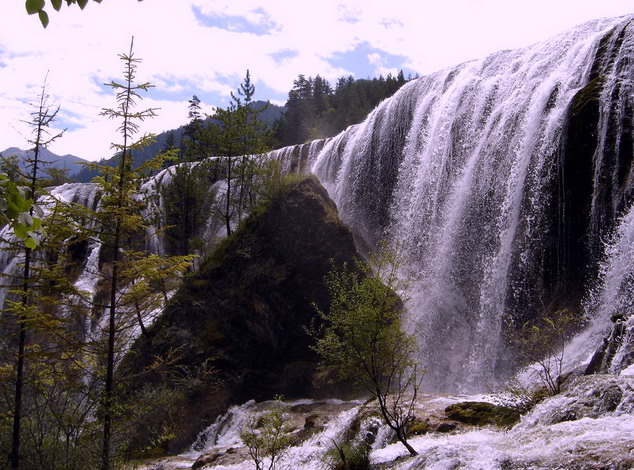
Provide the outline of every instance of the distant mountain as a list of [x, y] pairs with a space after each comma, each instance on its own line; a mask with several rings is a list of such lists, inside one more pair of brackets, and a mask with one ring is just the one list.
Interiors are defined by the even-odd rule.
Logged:
[[[68, 169], [68, 176], [72, 177], [78, 174], [82, 169], [82, 163], [87, 163], [87, 160], [69, 154], [60, 156], [52, 152], [45, 148], [41, 148], [39, 154], [39, 158], [42, 162], [46, 162], [50, 164], [50, 166], [61, 169]], [[23, 168], [26, 159], [33, 157], [33, 150], [23, 150], [16, 147], [10, 147], [0, 153], [4, 157], [18, 156], [19, 158]]]
[[[181, 139], [185, 130], [185, 124], [176, 129], [166, 131], [162, 133], [155, 135], [154, 142], [142, 149], [132, 151], [133, 165], [138, 166], [166, 149], [168, 137], [172, 134], [173, 139], [173, 144], [175, 148], [180, 148]], [[259, 115], [260, 120], [272, 129], [277, 120], [283, 115], [286, 108], [262, 101], [255, 101], [252, 105], [258, 109], [268, 106]], [[77, 174], [76, 179], [80, 182], [90, 182], [94, 177], [98, 175], [98, 170], [85, 168]], [[109, 166], [117, 166], [117, 157], [112, 157], [108, 159], [102, 159], [98, 164]], [[207, 121], [212, 122], [211, 118], [207, 118]]]

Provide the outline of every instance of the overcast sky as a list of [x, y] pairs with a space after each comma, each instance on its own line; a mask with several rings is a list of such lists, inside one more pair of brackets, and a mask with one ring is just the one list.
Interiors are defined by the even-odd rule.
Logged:
[[138, 80], [155, 84], [138, 108], [161, 107], [158, 117], [143, 124], [141, 131], [158, 133], [187, 123], [187, 101], [196, 93], [210, 113], [213, 106], [226, 106], [229, 93], [237, 88], [249, 68], [256, 87], [255, 98], [283, 104], [297, 74], [326, 77], [334, 85], [336, 78], [345, 75], [363, 78], [399, 72], [426, 74], [500, 50], [526, 46], [546, 39], [585, 21], [634, 13], [632, 0], [537, 0], [517, 2], [506, 0], [319, 0], [315, 1], [263, 0], [104, 0], [100, 5], [91, 1], [84, 10], [64, 5], [59, 13], [48, 7], [51, 23], [45, 31], [36, 17], [26, 15], [23, 0], [0, 0], [0, 151], [12, 146], [28, 148], [24, 135], [30, 132], [21, 121], [27, 119], [47, 74], [49, 100], [60, 107], [57, 126], [68, 129], [63, 137], [49, 148], [55, 153], [76, 155], [89, 160], [111, 157], [110, 142], [118, 141], [114, 123], [99, 115], [102, 107], [115, 107], [113, 92], [102, 83], [121, 79], [123, 65], [117, 55], [128, 51], [132, 35], [135, 39], [135, 55], [143, 60], [138, 69]]

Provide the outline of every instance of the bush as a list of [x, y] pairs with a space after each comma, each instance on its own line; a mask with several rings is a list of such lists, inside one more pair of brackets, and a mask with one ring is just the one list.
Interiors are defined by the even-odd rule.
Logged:
[[580, 317], [565, 309], [550, 313], [532, 322], [527, 322], [520, 328], [509, 334], [509, 339], [517, 348], [522, 365], [531, 367], [537, 374], [542, 385], [551, 396], [560, 393], [564, 378], [563, 373], [563, 365], [565, 354], [565, 347], [570, 334], [580, 325]]
[[326, 464], [328, 469], [333, 470], [366, 470], [370, 468], [370, 455], [371, 447], [364, 441], [353, 440], [339, 445], [333, 441], [333, 447], [326, 455]]
[[286, 452], [287, 448], [292, 444], [292, 439], [285, 427], [286, 419], [281, 401], [277, 400], [271, 410], [259, 415], [254, 415], [248, 420], [247, 424], [240, 434], [241, 439], [248, 450], [250, 456], [255, 466], [256, 470], [275, 470], [279, 462]]
[[318, 311], [324, 323], [323, 331], [310, 331], [316, 339], [315, 351], [322, 357], [321, 370], [327, 373], [332, 372], [340, 379], [351, 381], [377, 399], [381, 413], [386, 423], [396, 434], [398, 439], [413, 456], [418, 454], [407, 442], [407, 429], [413, 417], [413, 408], [417, 394], [419, 382], [416, 365], [412, 358], [416, 349], [414, 338], [403, 331], [401, 321], [403, 302], [396, 292], [405, 288], [397, 276], [399, 264], [396, 256], [383, 246], [381, 252], [376, 256], [371, 257], [369, 265], [359, 262], [352, 268], [346, 264], [342, 270], [332, 270], [327, 281], [331, 297], [331, 306], [328, 312]]

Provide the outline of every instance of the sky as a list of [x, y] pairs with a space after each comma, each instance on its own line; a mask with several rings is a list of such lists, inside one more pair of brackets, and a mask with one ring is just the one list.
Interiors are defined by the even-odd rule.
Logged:
[[45, 83], [49, 104], [59, 109], [52, 133], [66, 129], [65, 134], [48, 148], [59, 155], [72, 154], [91, 161], [113, 156], [111, 142], [119, 142], [116, 122], [100, 115], [101, 109], [116, 107], [114, 92], [103, 83], [123, 80], [123, 64], [118, 55], [128, 52], [134, 36], [134, 55], [142, 60], [137, 69], [137, 82], [149, 82], [154, 85], [137, 104], [137, 109], [160, 108], [156, 118], [142, 122], [140, 133], [158, 133], [187, 124], [187, 102], [194, 94], [201, 99], [204, 111], [212, 114], [214, 106], [226, 107], [230, 93], [239, 87], [248, 69], [256, 87], [255, 98], [283, 105], [297, 75], [325, 77], [334, 85], [338, 77], [352, 75], [357, 79], [399, 73], [424, 75], [504, 49], [523, 47], [539, 42], [592, 19], [634, 14], [632, 0], [533, 0], [529, 2], [512, 2], [505, 0], [313, 0], [104, 0], [99, 4], [91, 1], [84, 10], [64, 4], [58, 13], [46, 2], [51, 24], [44, 30], [37, 17], [26, 14], [23, 0], [0, 0], [0, 152], [9, 147], [29, 148], [30, 129], [23, 121], [28, 121]]

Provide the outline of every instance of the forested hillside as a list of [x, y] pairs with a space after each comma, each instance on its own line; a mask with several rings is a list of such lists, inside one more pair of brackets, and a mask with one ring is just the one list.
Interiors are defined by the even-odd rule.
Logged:
[[[187, 124], [175, 129], [166, 131], [155, 136], [152, 142], [143, 148], [135, 149], [132, 153], [134, 166], [137, 166], [149, 160], [161, 152], [170, 149], [176, 149], [183, 150], [182, 140], [192, 125]], [[260, 121], [272, 128], [283, 112], [284, 108], [269, 103], [264, 101], [254, 101], [251, 106], [256, 110], [261, 111], [258, 114]], [[89, 182], [99, 173], [97, 169], [91, 168], [84, 168], [76, 175], [76, 181], [81, 182]], [[207, 127], [219, 123], [213, 116], [209, 116], [201, 119]], [[100, 164], [111, 166], [116, 166], [118, 161], [117, 157], [102, 160]], [[165, 164], [170, 165], [175, 163], [175, 161], [169, 161]], [[214, 155], [212, 149], [207, 156]]]
[[[272, 136], [267, 145], [268, 149], [273, 149], [304, 142], [314, 139], [334, 136], [349, 126], [360, 122], [383, 100], [391, 96], [408, 81], [401, 70], [396, 77], [392, 76], [374, 78], [356, 79], [352, 76], [340, 77], [334, 87], [325, 79], [318, 75], [314, 78], [300, 74], [288, 94], [288, 98], [284, 107], [260, 100], [254, 101], [251, 105], [258, 113], [258, 119], [272, 131]], [[184, 151], [182, 140], [191, 129], [191, 122], [178, 128], [164, 132], [155, 136], [154, 141], [144, 148], [133, 151], [134, 166], [137, 166], [164, 150], [175, 148]], [[96, 169], [83, 168], [77, 175], [75, 179], [80, 182], [89, 182], [99, 173]], [[198, 117], [205, 127], [218, 123], [213, 116]], [[113, 157], [99, 162], [109, 166], [116, 165], [117, 158]], [[206, 156], [215, 155], [214, 149], [208, 148]], [[178, 160], [192, 160], [181, 156]], [[190, 103], [199, 99], [194, 96]], [[202, 154], [196, 158], [204, 158]], [[176, 163], [172, 161], [167, 164]]]
[[289, 93], [285, 112], [278, 124], [276, 136], [281, 146], [296, 144], [319, 138], [334, 136], [349, 126], [360, 122], [383, 100], [393, 95], [407, 81], [401, 70], [395, 78], [390, 73], [387, 78], [381, 77], [369, 79], [355, 79], [351, 76], [338, 78], [334, 89], [327, 80], [318, 75], [314, 78], [301, 75], [295, 80], [293, 88]]

